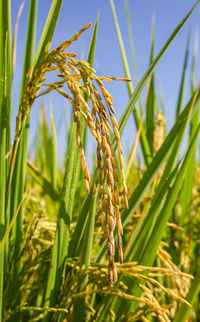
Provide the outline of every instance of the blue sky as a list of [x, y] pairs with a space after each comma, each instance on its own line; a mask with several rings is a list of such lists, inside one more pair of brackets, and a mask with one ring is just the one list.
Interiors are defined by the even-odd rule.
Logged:
[[[119, 77], [123, 77], [124, 75], [116, 33], [111, 10], [109, 0], [75, 0], [71, 1], [63, 0], [63, 4], [53, 40], [52, 47], [56, 46], [61, 42], [70, 38], [76, 32], [89, 22], [94, 24], [99, 11], [100, 14], [94, 66], [99, 75], [110, 75]], [[139, 80], [146, 70], [149, 64], [151, 28], [152, 15], [153, 11], [155, 15], [155, 54], [158, 53], [174, 29], [195, 2], [194, 0], [170, 0], [166, 1], [154, 0], [129, 0], [129, 6], [132, 23], [134, 40], [139, 76]], [[195, 31], [200, 29], [200, 5], [199, 5], [172, 44], [164, 56], [156, 69], [156, 84], [161, 83], [163, 91], [168, 130], [170, 128], [174, 119], [178, 90], [179, 88], [187, 37], [190, 26], [192, 27], [191, 50], [193, 48]], [[27, 0], [22, 14], [20, 19], [17, 48], [17, 61], [14, 79], [13, 104], [16, 113], [18, 102], [21, 72], [23, 63], [23, 57], [26, 35], [29, 1]], [[114, 97], [115, 106], [118, 120], [128, 102], [128, 96], [126, 86], [123, 82], [114, 82], [106, 86]], [[125, 8], [123, 0], [115, 0], [115, 5], [129, 63], [131, 72], [133, 78], [133, 68], [129, 43]], [[64, 120], [63, 115], [70, 106], [66, 107], [64, 101], [53, 96], [53, 102], [55, 118], [58, 124], [62, 118], [63, 124], [59, 131], [59, 144], [60, 150], [65, 151], [64, 128]], [[48, 0], [38, 0], [38, 19], [36, 45], [38, 44], [45, 21], [52, 1]], [[78, 52], [80, 58], [86, 57], [92, 33], [90, 29], [75, 43], [72, 46], [70, 50]], [[134, 140], [135, 131], [132, 117], [123, 136], [123, 143], [126, 154]], [[30, 141], [34, 136], [37, 124], [39, 105], [39, 100], [33, 107], [30, 129]], [[16, 17], [21, 1], [11, 0], [12, 8], [12, 23], [14, 28]], [[191, 64], [192, 50], [191, 51], [188, 72], [188, 76], [187, 89], [185, 95], [185, 103], [189, 96], [189, 75]], [[197, 69], [196, 80], [199, 80], [199, 58], [197, 61]], [[47, 95], [44, 100], [48, 111], [49, 105], [49, 98]], [[62, 151], [58, 152], [62, 157]], [[15, 121], [13, 117], [13, 128]]]

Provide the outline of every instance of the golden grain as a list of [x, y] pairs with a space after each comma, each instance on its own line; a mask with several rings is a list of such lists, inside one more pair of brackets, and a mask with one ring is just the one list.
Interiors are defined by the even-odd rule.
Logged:
[[[49, 92], [55, 90], [69, 101], [72, 105], [73, 117], [76, 127], [76, 139], [79, 151], [81, 162], [81, 166], [84, 176], [85, 189], [90, 192], [90, 175], [87, 167], [84, 149], [81, 140], [81, 133], [83, 121], [87, 125], [90, 131], [97, 141], [97, 151], [96, 149], [99, 189], [99, 196], [102, 209], [101, 221], [104, 228], [104, 234], [108, 241], [108, 257], [109, 261], [108, 270], [109, 278], [112, 283], [117, 282], [117, 270], [114, 261], [115, 248], [114, 235], [115, 227], [117, 222], [118, 236], [119, 262], [123, 261], [122, 241], [121, 236], [123, 233], [119, 210], [120, 205], [119, 194], [117, 167], [114, 148], [111, 142], [111, 127], [113, 124], [113, 128], [118, 150], [120, 164], [124, 203], [128, 208], [127, 189], [125, 181], [124, 168], [123, 151], [120, 142], [120, 137], [117, 121], [113, 115], [115, 111], [112, 105], [113, 101], [113, 97], [104, 86], [103, 80], [110, 81], [118, 79], [113, 77], [98, 77], [95, 71], [88, 62], [76, 60], [72, 57], [76, 57], [76, 53], [64, 53], [71, 43], [79, 38], [83, 32], [92, 25], [88, 24], [77, 33], [69, 40], [65, 41], [49, 53], [50, 45], [49, 43], [46, 48], [46, 55], [44, 59], [34, 72], [30, 67], [27, 75], [25, 88], [18, 114], [14, 143], [20, 136], [30, 108], [34, 102], [45, 79], [45, 72], [57, 71], [57, 75], [61, 81], [54, 82], [46, 85], [48, 89], [41, 95]], [[90, 111], [88, 100], [91, 100], [92, 111]], [[111, 126], [109, 122], [109, 115], [111, 119]], [[83, 98], [81, 91], [85, 93]], [[78, 83], [81, 79], [83, 83]], [[94, 84], [96, 81], [97, 87]], [[104, 99], [106, 104], [104, 105]]]

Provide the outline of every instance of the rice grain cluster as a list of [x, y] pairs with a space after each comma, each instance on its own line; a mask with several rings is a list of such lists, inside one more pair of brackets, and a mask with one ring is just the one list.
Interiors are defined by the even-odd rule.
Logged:
[[[117, 120], [114, 116], [115, 112], [113, 105], [113, 98], [104, 86], [103, 80], [108, 81], [117, 80], [128, 81], [128, 79], [109, 77], [98, 77], [95, 71], [88, 62], [76, 60], [76, 53], [64, 53], [71, 43], [79, 38], [82, 33], [92, 25], [88, 24], [71, 38], [69, 41], [65, 41], [52, 51], [49, 52], [50, 43], [46, 49], [46, 57], [35, 71], [30, 70], [27, 79], [27, 83], [18, 118], [15, 136], [15, 141], [17, 142], [21, 134], [28, 112], [36, 97], [40, 96], [55, 90], [60, 94], [69, 100], [72, 106], [74, 123], [76, 123], [76, 139], [81, 160], [81, 165], [84, 176], [85, 189], [90, 192], [90, 175], [87, 167], [85, 155], [81, 139], [81, 127], [84, 121], [97, 142], [97, 151], [96, 149], [97, 160], [99, 191], [99, 195], [101, 211], [101, 222], [104, 228], [104, 235], [108, 241], [107, 245], [108, 261], [108, 275], [111, 283], [117, 282], [117, 270], [114, 262], [115, 250], [114, 232], [116, 225], [118, 230], [118, 256], [121, 263], [123, 262], [122, 240], [121, 236], [123, 232], [119, 209], [123, 205], [118, 195], [122, 194], [125, 205], [128, 209], [127, 188], [125, 181], [123, 151], [121, 146]], [[45, 74], [51, 71], [58, 71], [57, 75], [61, 80], [48, 84], [43, 84], [46, 79]], [[117, 145], [120, 167], [119, 174], [117, 170], [116, 156], [111, 135], [114, 134]], [[123, 190], [121, 194], [119, 191], [119, 175], [120, 172]], [[47, 90], [38, 95], [40, 89], [42, 84], [47, 87]], [[89, 106], [89, 100], [91, 104], [91, 109]], [[67, 86], [67, 91], [63, 87]]]

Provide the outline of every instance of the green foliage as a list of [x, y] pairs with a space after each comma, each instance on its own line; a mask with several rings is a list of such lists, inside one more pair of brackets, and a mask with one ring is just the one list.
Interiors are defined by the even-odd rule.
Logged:
[[[120, 226], [120, 217], [115, 214], [117, 218], [118, 229], [111, 229], [110, 202], [109, 180], [102, 183], [98, 176], [100, 171], [105, 174], [107, 170], [101, 167], [106, 164], [109, 172], [110, 167], [109, 159], [102, 149], [102, 159], [100, 159], [97, 145], [97, 167], [95, 162], [90, 191], [86, 192], [83, 183], [83, 178], [88, 186], [86, 167], [83, 155], [87, 145], [87, 129], [94, 129], [93, 121], [83, 122], [86, 112], [83, 107], [91, 97], [92, 80], [96, 80], [101, 91], [106, 91], [101, 82], [107, 78], [98, 78], [91, 67], [94, 60], [97, 37], [98, 17], [95, 24], [88, 52], [87, 63], [81, 65], [76, 61], [78, 67], [84, 71], [81, 75], [83, 81], [81, 101], [74, 100], [79, 106], [78, 112], [83, 116], [78, 124], [73, 99], [62, 89], [64, 82], [47, 84], [47, 93], [55, 89], [72, 103], [74, 112], [68, 131], [68, 140], [64, 166], [58, 163], [57, 135], [52, 106], [48, 113], [42, 106], [40, 116], [34, 154], [34, 162], [28, 161], [28, 132], [29, 112], [43, 82], [45, 68], [57, 68], [61, 61], [55, 56], [69, 46], [88, 26], [51, 52], [47, 50], [52, 39], [62, 2], [61, 0], [53, 0], [35, 57], [35, 33], [37, 21], [37, 1], [30, 1], [28, 27], [21, 86], [19, 97], [20, 104], [13, 147], [11, 147], [11, 102], [13, 69], [12, 58], [10, 0], [0, 1], [0, 80], [0, 125], [0, 321], [170, 321], [199, 321], [200, 317], [199, 295], [200, 287], [199, 271], [200, 267], [200, 223], [199, 216], [200, 168], [196, 153], [200, 128], [199, 119], [200, 85], [195, 88], [194, 75], [195, 71], [196, 51], [194, 49], [191, 76], [191, 97], [186, 105], [184, 101], [184, 92], [190, 45], [190, 32], [187, 43], [177, 106], [176, 120], [169, 132], [165, 133], [165, 114], [157, 109], [160, 93], [157, 94], [154, 75], [155, 69], [164, 54], [200, 1], [198, 0], [193, 7], [178, 25], [156, 57], [154, 57], [154, 25], [152, 25], [152, 36], [150, 54], [150, 65], [140, 82], [137, 75], [137, 68], [131, 29], [130, 15], [127, 0], [125, 2], [135, 77], [137, 85], [133, 92], [132, 82], [127, 83], [130, 99], [119, 122], [119, 134], [114, 120], [113, 124], [115, 135], [106, 134], [107, 141], [115, 151], [118, 147], [119, 155], [111, 160], [121, 169], [120, 189], [119, 198], [121, 202], [125, 196], [125, 184], [118, 136], [122, 134], [130, 115], [133, 113], [142, 150], [142, 164], [138, 163], [132, 151], [126, 171], [129, 205], [129, 209], [119, 208], [122, 220], [123, 232], [124, 263], [119, 263], [122, 256], [120, 252], [115, 254], [111, 238], [120, 240], [122, 233]], [[130, 79], [130, 73], [116, 12], [113, 0], [110, 0], [111, 7], [118, 36], [125, 76]], [[118, 281], [111, 283], [108, 278], [111, 268], [118, 271]], [[141, 94], [146, 84], [148, 88], [146, 101], [143, 107]], [[100, 193], [101, 186], [108, 186], [104, 195], [107, 199], [106, 207]], [[108, 233], [102, 212], [106, 213], [109, 226]], [[188, 143], [186, 147], [182, 144], [189, 128]], [[106, 256], [106, 248], [110, 242], [113, 249]], [[104, 97], [109, 105], [111, 97], [107, 91]], [[147, 108], [146, 118], [142, 121], [142, 115], [146, 104]], [[26, 102], [29, 104], [27, 110], [21, 109]], [[50, 114], [50, 126], [47, 120], [46, 113]], [[32, 75], [39, 77], [38, 84]], [[186, 153], [179, 152], [185, 148]], [[116, 263], [112, 263], [112, 255]], [[112, 113], [108, 112], [112, 120]], [[29, 97], [32, 92], [35, 96]]]

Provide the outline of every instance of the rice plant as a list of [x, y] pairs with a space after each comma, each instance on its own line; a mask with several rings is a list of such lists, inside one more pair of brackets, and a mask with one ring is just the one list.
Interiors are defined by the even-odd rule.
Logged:
[[[188, 39], [176, 112], [176, 119], [170, 130], [166, 131], [166, 119], [161, 94], [155, 90], [154, 71], [167, 50], [200, 1], [196, 3], [177, 26], [158, 54], [154, 58], [154, 26], [152, 26], [152, 37], [150, 53], [150, 66], [139, 82], [132, 36], [128, 2], [125, 1], [137, 86], [134, 90], [115, 8], [113, 0], [110, 1], [124, 68], [124, 76], [98, 76], [93, 67], [99, 16], [93, 28], [91, 40], [86, 61], [79, 59], [79, 53], [70, 52], [70, 45], [91, 27], [89, 23], [68, 40], [64, 39], [55, 49], [50, 47], [62, 4], [62, 0], [53, 0], [39, 44], [35, 51], [35, 32], [37, 21], [37, 1], [31, 0], [29, 6], [29, 17], [18, 111], [12, 143], [11, 112], [12, 79], [14, 71], [16, 31], [11, 41], [11, 15], [10, 0], [0, 1], [0, 112], [0, 321], [178, 321], [198, 321], [200, 317], [199, 295], [200, 289], [200, 249], [199, 245], [200, 223], [199, 218], [200, 166], [196, 151], [199, 144], [198, 137], [200, 128], [199, 117], [200, 83], [196, 87], [194, 78], [196, 58], [195, 48], [191, 73], [191, 96], [185, 107], [183, 97], [190, 44], [190, 35]], [[60, 94], [71, 110], [71, 120], [68, 130], [64, 167], [58, 163], [57, 132], [52, 109], [46, 112], [42, 103], [32, 160], [29, 159], [28, 128], [30, 113], [36, 99], [54, 92]], [[106, 82], [119, 81], [127, 87], [130, 98], [120, 120], [116, 120], [112, 94], [106, 88]], [[137, 133], [133, 147], [125, 163], [120, 138], [132, 113], [137, 127]], [[88, 169], [85, 154], [89, 130], [96, 143], [95, 159], [92, 174]], [[138, 142], [141, 146], [142, 162], [138, 163], [135, 154]], [[180, 152], [189, 128], [189, 134], [185, 154], [180, 157]], [[146, 100], [142, 103], [141, 94], [146, 85]], [[52, 122], [48, 125], [45, 113], [49, 113]], [[157, 103], [160, 99], [163, 108], [159, 109]], [[53, 72], [50, 83], [47, 76]]]

